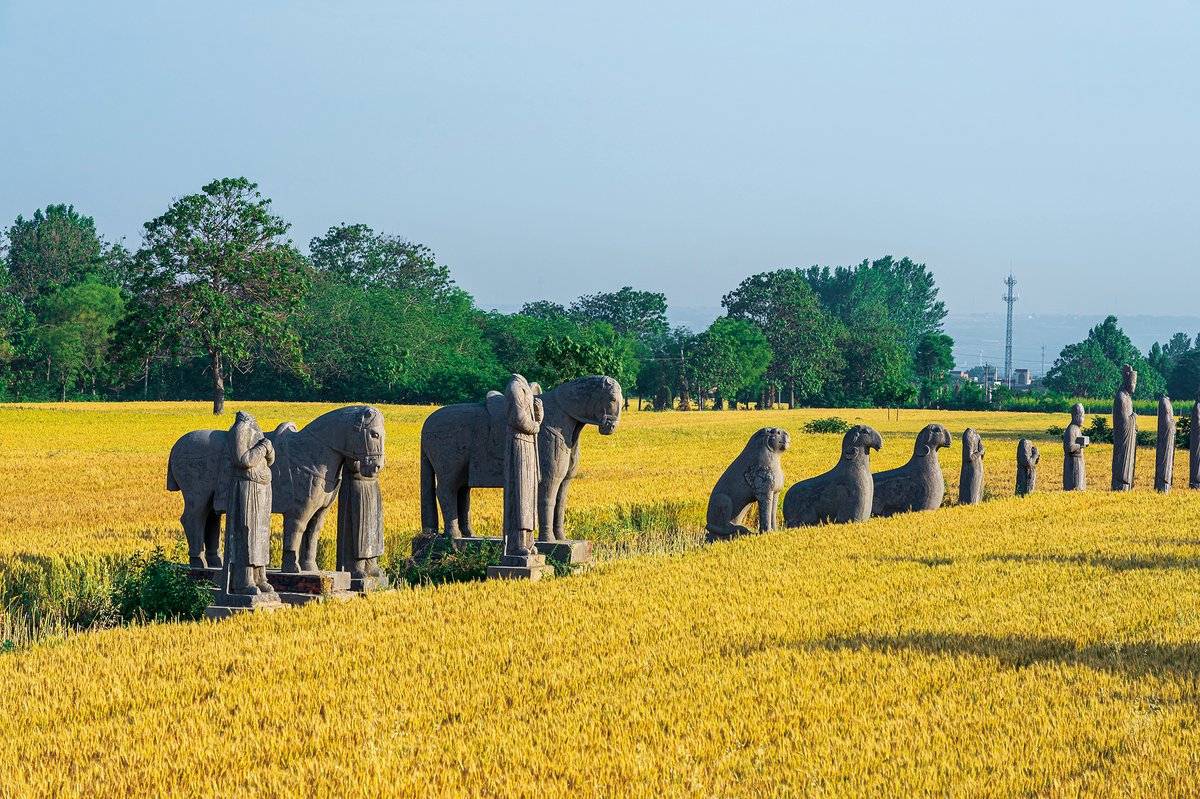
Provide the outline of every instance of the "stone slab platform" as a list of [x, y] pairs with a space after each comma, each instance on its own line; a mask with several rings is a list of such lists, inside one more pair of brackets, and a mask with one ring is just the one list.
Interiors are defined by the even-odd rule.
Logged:
[[217, 620], [244, 613], [257, 612], [271, 612], [289, 607], [287, 603], [280, 601], [276, 601], [249, 606], [233, 606], [214, 604], [205, 609], [205, 619]]
[[503, 565], [489, 566], [487, 570], [488, 579], [519, 579], [537, 581], [554, 575], [554, 569], [551, 565], [542, 564], [531, 566], [509, 566]]
[[[441, 547], [451, 547], [456, 551], [462, 551], [474, 547], [493, 545], [502, 550], [504, 538], [479, 536], [473, 537], [448, 538], [444, 536], [435, 537], [419, 537], [412, 540], [412, 558], [422, 559]], [[592, 549], [591, 542], [586, 540], [567, 540], [565, 541], [536, 541], [535, 545], [539, 554], [544, 555], [553, 560], [577, 566], [592, 562]]]

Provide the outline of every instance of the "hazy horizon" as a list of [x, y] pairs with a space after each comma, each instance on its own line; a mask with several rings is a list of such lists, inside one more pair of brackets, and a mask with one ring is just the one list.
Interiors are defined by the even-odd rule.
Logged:
[[952, 314], [1003, 313], [1001, 281], [1011, 268], [1019, 280], [1020, 314], [1188, 316], [1196, 293], [1175, 283], [1196, 271], [1200, 240], [1197, 151], [1200, 2], [1179, 0], [1149, 5], [1022, 2], [984, 8], [953, 3], [812, 5], [620, 4], [588, 9], [548, 3], [508, 5], [269, 2], [166, 6], [148, 3], [0, 4], [0, 75], [9, 123], [0, 128], [8, 168], [0, 187], [0, 223], [60, 201], [94, 217], [102, 234], [138, 246], [141, 224], [216, 176], [244, 175], [258, 182], [301, 246], [340, 222], [358, 222], [426, 244], [485, 309], [540, 298], [559, 301], [627, 285], [665, 293], [674, 308], [710, 309], [746, 275], [783, 267], [851, 264], [889, 254], [928, 263]]

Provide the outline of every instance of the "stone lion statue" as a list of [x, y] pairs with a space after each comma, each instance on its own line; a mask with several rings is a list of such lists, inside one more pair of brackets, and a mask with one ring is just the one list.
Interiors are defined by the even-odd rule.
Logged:
[[741, 453], [722, 474], [711, 493], [707, 510], [708, 541], [722, 540], [751, 533], [742, 523], [751, 504], [758, 502], [759, 520], [759, 533], [775, 530], [779, 496], [785, 484], [779, 456], [790, 447], [790, 435], [781, 428], [765, 427], [754, 433]]
[[882, 449], [882, 439], [879, 433], [869, 426], [856, 425], [846, 432], [843, 438], [841, 456], [837, 464], [829, 471], [819, 476], [798, 482], [787, 491], [783, 505], [785, 527], [795, 527], [815, 525], [822, 522], [844, 523], [868, 520], [871, 514], [874, 486], [870, 469], [870, 451]]

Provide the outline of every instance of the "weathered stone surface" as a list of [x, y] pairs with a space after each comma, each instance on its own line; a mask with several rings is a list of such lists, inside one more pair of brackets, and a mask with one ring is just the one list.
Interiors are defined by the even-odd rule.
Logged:
[[533, 543], [537, 522], [537, 497], [539, 470], [537, 446], [537, 436], [543, 416], [542, 404], [522, 375], [513, 374], [504, 394], [507, 425], [506, 444], [503, 468], [503, 522], [502, 529], [504, 541], [503, 556], [523, 558], [535, 554]]
[[284, 572], [277, 569], [267, 569], [266, 574], [267, 579], [277, 592], [300, 593], [316, 595], [350, 590], [351, 575], [344, 571], [325, 571], [301, 573]]
[[1021, 439], [1017, 446], [1017, 453], [1016, 496], [1024, 496], [1036, 490], [1036, 469], [1040, 459], [1039, 449], [1028, 439]]
[[501, 564], [494, 566], [489, 566], [487, 570], [488, 579], [523, 579], [536, 581], [553, 575], [553, 567], [547, 564], [545, 556], [539, 555], [530, 555], [518, 556], [506, 555], [501, 557]]
[[1064, 456], [1063, 475], [1063, 487], [1065, 491], [1082, 491], [1086, 489], [1086, 475], [1084, 449], [1090, 445], [1090, 438], [1082, 433], [1085, 411], [1083, 404], [1076, 403], [1072, 408], [1072, 420], [1064, 432], [1063, 439]]
[[1200, 490], [1200, 389], [1198, 389], [1196, 400], [1190, 415], [1189, 477], [1189, 489]]
[[980, 435], [972, 428], [967, 428], [963, 435], [962, 462], [960, 474], [959, 499], [959, 504], [970, 505], [979, 504], [982, 500], [982, 495], [984, 480], [984, 472], [983, 461], [985, 450]]
[[[423, 536], [433, 536], [439, 532], [438, 511], [440, 506], [443, 534], [450, 537], [472, 536], [469, 513], [469, 489], [481, 487], [502, 488], [507, 426], [504, 398], [497, 393], [485, 402], [446, 406], [432, 413], [424, 423], [421, 436], [421, 503]], [[540, 395], [543, 412], [537, 443], [540, 476], [538, 484], [538, 540], [568, 540], [564, 530], [566, 501], [570, 482], [578, 470], [580, 433], [585, 425], [596, 425], [603, 436], [615, 432], [624, 401], [619, 384], [610, 377], [592, 376], [566, 383]]]
[[[342, 465], [349, 460], [359, 462], [361, 474], [371, 476], [385, 464], [383, 416], [377, 409], [365, 406], [350, 406], [326, 413], [299, 430], [292, 422], [283, 423], [265, 437], [273, 443], [276, 458], [270, 468], [272, 488], [271, 512], [283, 515], [283, 570], [293, 572], [316, 571], [317, 540], [326, 514], [336, 497]], [[233, 474], [226, 453], [226, 430], [197, 430], [180, 437], [170, 452], [167, 475], [167, 490], [183, 492], [184, 510], [181, 517], [192, 566], [220, 566], [221, 514], [227, 510]]]
[[1155, 490], [1166, 495], [1172, 488], [1175, 454], [1175, 442], [1176, 422], [1171, 401], [1165, 394], [1160, 396], [1159, 401], [1157, 423], [1156, 456]]
[[225, 543], [225, 565], [219, 577], [216, 605], [232, 607], [247, 607], [279, 601], [266, 577], [270, 546], [271, 480], [270, 466], [275, 461], [274, 446], [264, 436], [255, 419], [245, 412], [239, 411], [227, 437], [227, 453], [233, 468], [233, 479], [226, 516]]
[[757, 503], [759, 516], [759, 533], [775, 530], [779, 496], [784, 486], [784, 478], [780, 462], [780, 454], [790, 446], [790, 435], [780, 428], [764, 427], [753, 434], [744, 449], [722, 474], [711, 493], [708, 504], [706, 528], [709, 542], [751, 533], [742, 523], [750, 506]]
[[551, 560], [576, 566], [591, 563], [593, 556], [591, 542], [586, 540], [567, 540], [550, 542], [536, 541], [535, 545], [538, 552]]
[[873, 475], [874, 487], [872, 516], [890, 516], [901, 512], [931, 510], [940, 507], [945, 494], [945, 483], [937, 453], [939, 449], [951, 446], [952, 438], [948, 430], [940, 424], [929, 424], [918, 434], [912, 457], [905, 465]]
[[1112, 420], [1113, 438], [1112, 472], [1111, 487], [1113, 491], [1127, 491], [1133, 489], [1137, 446], [1137, 416], [1132, 407], [1132, 396], [1136, 390], [1137, 372], [1127, 363], [1122, 369], [1122, 386], [1114, 397]]
[[786, 493], [783, 504], [784, 524], [788, 527], [808, 526], [826, 522], [843, 523], [864, 521], [870, 517], [874, 493], [874, 484], [870, 470], [870, 451], [882, 449], [882, 439], [879, 433], [869, 426], [860, 425], [852, 427], [844, 436], [841, 449], [841, 457], [831, 470], [821, 475], [796, 483]]
[[389, 582], [377, 563], [384, 552], [383, 519], [382, 498], [377, 469], [369, 476], [362, 473], [360, 461], [347, 461], [343, 466], [341, 483], [338, 494], [337, 547], [337, 570], [348, 573], [361, 584], [369, 584], [373, 587], [384, 588]]

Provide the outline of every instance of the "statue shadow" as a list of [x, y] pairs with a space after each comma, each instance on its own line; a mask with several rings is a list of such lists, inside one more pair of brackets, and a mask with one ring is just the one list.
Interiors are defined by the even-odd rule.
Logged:
[[1200, 570], [1200, 556], [1182, 556], [1170, 554], [1135, 555], [1113, 555], [1097, 552], [1092, 553], [1058, 554], [998, 554], [981, 556], [980, 560], [993, 562], [1016, 563], [1052, 563], [1071, 566], [1087, 566], [1105, 568], [1115, 572], [1138, 570], [1160, 570], [1171, 569]]
[[1136, 678], [1148, 675], [1173, 676], [1194, 679], [1200, 674], [1200, 644], [1164, 644], [1149, 642], [1110, 642], [1081, 645], [1063, 638], [1014, 635], [993, 635], [919, 632], [907, 634], [887, 635], [864, 633], [847, 636], [830, 636], [822, 640], [787, 645], [795, 648], [811, 650], [890, 653], [907, 652], [940, 657], [975, 657], [996, 659], [1004, 668], [1021, 669], [1042, 664], [1081, 666], [1108, 673]]

